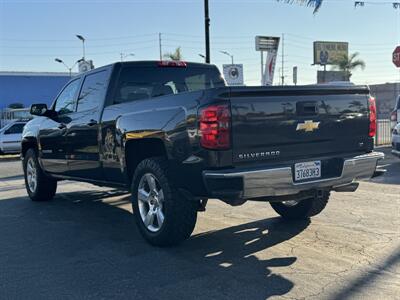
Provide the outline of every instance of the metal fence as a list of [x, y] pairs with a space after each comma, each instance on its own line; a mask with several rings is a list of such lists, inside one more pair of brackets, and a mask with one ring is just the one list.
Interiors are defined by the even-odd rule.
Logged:
[[383, 145], [387, 145], [391, 144], [392, 129], [392, 125], [390, 120], [388, 119], [378, 119], [377, 122], [377, 131], [375, 137], [375, 144], [376, 146]]
[[6, 109], [0, 110], [0, 128], [4, 127], [4, 126], [13, 121], [18, 120], [24, 119], [28, 119], [32, 118], [32, 117], [29, 112], [30, 112], [30, 108], [24, 108], [22, 109]]

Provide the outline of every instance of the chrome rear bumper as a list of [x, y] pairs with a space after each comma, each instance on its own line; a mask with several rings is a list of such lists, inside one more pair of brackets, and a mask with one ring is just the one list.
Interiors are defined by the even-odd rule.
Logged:
[[[384, 154], [379, 152], [374, 152], [367, 154], [345, 159], [343, 165], [341, 176], [332, 178], [327, 178], [304, 182], [293, 182], [292, 167], [288, 166], [278, 168], [264, 169], [256, 169], [240, 171], [204, 171], [203, 175], [206, 186], [210, 195], [217, 198], [222, 198], [226, 197], [230, 198], [235, 197], [246, 199], [273, 196], [293, 195], [302, 191], [322, 189], [327, 188], [332, 189], [347, 185], [359, 179], [368, 179], [372, 177], [375, 171], [378, 161], [384, 158]], [[225, 189], [226, 196], [224, 196], [224, 190], [215, 190], [213, 182], [213, 181], [235, 179], [235, 184], [237, 184], [237, 179], [242, 179], [243, 185], [240, 192], [236, 193]]]

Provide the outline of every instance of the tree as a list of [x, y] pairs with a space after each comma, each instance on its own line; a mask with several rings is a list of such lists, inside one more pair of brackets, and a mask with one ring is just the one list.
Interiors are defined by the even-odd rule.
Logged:
[[333, 69], [339, 70], [343, 72], [345, 75], [346, 80], [350, 81], [350, 77], [352, 76], [352, 72], [360, 67], [363, 71], [364, 70], [366, 65], [364, 61], [361, 59], [357, 58], [359, 55], [358, 51], [354, 53], [350, 54], [350, 57], [346, 54], [338, 56], [337, 58], [333, 59], [332, 63], [333, 65]]
[[179, 48], [176, 48], [174, 52], [170, 53], [168, 53], [164, 54], [164, 58], [171, 59], [169, 60], [179, 61], [183, 59], [181, 51], [181, 47], [177, 47]]
[[8, 108], [13, 109], [19, 109], [24, 108], [24, 105], [21, 103], [11, 103], [13, 104], [9, 104], [8, 107]]
[[293, 4], [294, 2], [298, 3], [302, 5], [306, 5], [310, 7], [314, 7], [314, 11], [313, 12], [314, 14], [317, 13], [322, 4], [323, 0], [296, 0], [298, 1], [292, 0], [277, 0], [278, 2], [281, 1], [286, 3]]

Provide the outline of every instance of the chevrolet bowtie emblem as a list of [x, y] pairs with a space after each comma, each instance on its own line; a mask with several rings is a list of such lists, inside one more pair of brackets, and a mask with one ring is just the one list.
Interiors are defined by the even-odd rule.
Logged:
[[311, 120], [307, 120], [303, 123], [300, 123], [298, 124], [296, 129], [297, 131], [302, 130], [304, 130], [306, 132], [311, 132], [317, 129], [319, 129], [320, 122], [314, 122]]

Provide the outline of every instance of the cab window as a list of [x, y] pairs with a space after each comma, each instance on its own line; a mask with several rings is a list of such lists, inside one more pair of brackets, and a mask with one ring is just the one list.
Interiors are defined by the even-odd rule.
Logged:
[[54, 109], [59, 115], [70, 113], [74, 111], [75, 103], [75, 97], [79, 87], [80, 80], [76, 79], [68, 84], [61, 93], [57, 99], [56, 102]]
[[78, 100], [78, 104], [77, 111], [79, 112], [91, 110], [99, 108], [105, 97], [107, 89], [108, 74], [106, 70], [87, 75], [84, 81]]

